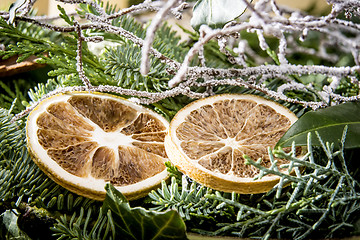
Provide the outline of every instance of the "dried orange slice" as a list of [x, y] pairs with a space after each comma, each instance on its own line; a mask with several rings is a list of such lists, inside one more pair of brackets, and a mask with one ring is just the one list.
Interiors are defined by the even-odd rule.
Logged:
[[[165, 139], [165, 148], [170, 161], [188, 176], [198, 182], [214, 189], [226, 192], [233, 192], [245, 194], [267, 192], [279, 181], [279, 177], [267, 175], [257, 181], [253, 178], [258, 174], [258, 170], [255, 166], [245, 164], [244, 154], [255, 160], [262, 158], [262, 165], [269, 167], [271, 163], [268, 154], [268, 147], [274, 147], [278, 140], [297, 119], [296, 115], [282, 105], [255, 95], [226, 94], [217, 95], [192, 102], [177, 113], [170, 124], [169, 131]], [[280, 165], [286, 161], [278, 159]]]
[[35, 163], [54, 181], [71, 191], [83, 196], [98, 200], [104, 199], [106, 193], [104, 187], [106, 183], [111, 183], [129, 199], [135, 199], [144, 196], [152, 189], [159, 185], [167, 176], [167, 171], [164, 162], [168, 161], [164, 147], [164, 138], [168, 129], [168, 123], [163, 117], [151, 110], [133, 103], [125, 99], [102, 93], [94, 93], [76, 92], [56, 95], [44, 100], [29, 114], [26, 127], [28, 147]]

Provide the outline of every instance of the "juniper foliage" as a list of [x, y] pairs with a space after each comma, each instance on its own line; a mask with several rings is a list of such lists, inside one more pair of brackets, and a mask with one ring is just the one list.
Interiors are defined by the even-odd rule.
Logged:
[[[149, 195], [156, 210], [176, 209], [184, 219], [189, 222], [192, 231], [212, 236], [223, 235], [232, 235], [240, 237], [248, 237], [266, 239], [272, 238], [287, 239], [332, 238], [344, 237], [350, 232], [359, 231], [355, 227], [360, 208], [359, 204], [360, 198], [359, 190], [360, 184], [357, 173], [350, 171], [348, 165], [354, 164], [355, 159], [345, 159], [344, 147], [334, 152], [333, 144], [326, 142], [318, 135], [317, 136], [322, 144], [320, 149], [314, 149], [311, 142], [311, 133], [309, 133], [307, 153], [300, 158], [295, 155], [296, 148], [286, 154], [283, 149], [269, 150], [269, 156], [272, 161], [272, 166], [268, 168], [262, 167], [259, 161], [254, 161], [247, 157], [247, 163], [255, 166], [261, 170], [256, 178], [260, 178], [268, 174], [278, 175], [281, 179], [277, 185], [270, 192], [263, 194], [244, 195], [218, 192], [202, 186], [184, 176], [179, 177], [174, 167], [168, 166], [173, 176], [170, 184], [163, 183], [160, 189], [152, 191]], [[290, 162], [281, 166], [290, 172], [294, 170], [296, 175], [289, 175], [279, 171], [274, 157], [286, 159]], [[342, 147], [346, 138], [346, 128], [341, 141]], [[302, 174], [301, 169], [305, 169]]]

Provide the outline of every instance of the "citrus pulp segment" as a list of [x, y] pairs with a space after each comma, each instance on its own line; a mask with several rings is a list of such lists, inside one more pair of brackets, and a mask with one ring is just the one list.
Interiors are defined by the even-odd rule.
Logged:
[[168, 122], [161, 116], [153, 111], [122, 98], [100, 93], [77, 92], [56, 95], [44, 100], [29, 114], [26, 127], [28, 147], [34, 161], [46, 174], [56, 182], [71, 191], [83, 196], [98, 200], [104, 199], [106, 193], [104, 188], [106, 183], [111, 183], [129, 199], [134, 199], [144, 196], [152, 189], [158, 186], [167, 176], [167, 172], [164, 162], [168, 160], [164, 147], [164, 138], [168, 129]]
[[[261, 158], [261, 164], [266, 167], [270, 167], [271, 163], [268, 153], [268, 147], [273, 148], [280, 138], [297, 119], [296, 115], [282, 105], [255, 95], [223, 94], [194, 101], [179, 111], [171, 121], [168, 134], [165, 139], [165, 146], [166, 152], [171, 162], [187, 175], [198, 182], [214, 189], [226, 192], [234, 192], [247, 194], [265, 192], [271, 189], [279, 180], [278, 176], [267, 175], [257, 180], [252, 180], [260, 171], [252, 165], [245, 165], [244, 154], [256, 161]], [[277, 159], [280, 166], [286, 160]]]

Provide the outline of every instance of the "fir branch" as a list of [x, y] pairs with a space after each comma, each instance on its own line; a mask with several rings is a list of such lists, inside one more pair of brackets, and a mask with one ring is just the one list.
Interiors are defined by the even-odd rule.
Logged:
[[101, 207], [97, 217], [93, 217], [93, 213], [91, 207], [86, 213], [82, 207], [79, 214], [75, 213], [71, 216], [70, 220], [66, 215], [61, 216], [60, 218], [51, 230], [54, 232], [54, 236], [58, 239], [71, 239], [78, 238], [88, 240], [114, 239], [113, 234], [113, 228], [111, 227], [108, 214], [102, 213]]
[[17, 113], [21, 112], [25, 108], [24, 104], [27, 102], [26, 91], [23, 90], [25, 89], [29, 89], [32, 85], [27, 81], [23, 79], [15, 79], [10, 82], [9, 83], [6, 79], [5, 81], [0, 81], [0, 89], [2, 90], [3, 94], [0, 95], [0, 105], [4, 108], [9, 110], [9, 113]]
[[[0, 152], [1, 159], [0, 164], [0, 177], [1, 175], [0, 194], [1, 198], [0, 205], [6, 209], [13, 209], [20, 212], [21, 218], [25, 225], [30, 216], [29, 211], [41, 212], [45, 214], [43, 220], [38, 219], [40, 226], [44, 220], [50, 217], [52, 220], [51, 227], [56, 219], [61, 219], [61, 224], [66, 224], [65, 219], [67, 222], [66, 213], [73, 213], [75, 215], [84, 210], [91, 211], [102, 216], [99, 212], [99, 204], [93, 200], [88, 199], [69, 192], [48, 178], [35, 164], [31, 159], [26, 146], [26, 136], [22, 121], [11, 121], [13, 116], [6, 110], [0, 108], [0, 135], [1, 139]], [[95, 226], [89, 230], [90, 234], [103, 235], [105, 230], [104, 223], [99, 226]], [[37, 234], [36, 229], [29, 229], [24, 226], [30, 235]], [[87, 236], [85, 229], [80, 231]], [[66, 215], [63, 216], [59, 215], [59, 211]], [[78, 223], [83, 221], [79, 218], [77, 218]], [[89, 214], [87, 221], [91, 218]], [[59, 228], [63, 230], [60, 224]], [[92, 239], [91, 236], [86, 239]], [[101, 231], [101, 233], [96, 232]]]
[[210, 217], [214, 213], [219, 213], [219, 209], [216, 209], [216, 204], [210, 202], [205, 198], [205, 194], [213, 191], [200, 186], [197, 183], [193, 182], [190, 185], [185, 175], [183, 174], [181, 182], [181, 188], [179, 193], [179, 186], [177, 182], [175, 177], [171, 177], [171, 183], [168, 187], [165, 182], [162, 182], [162, 187], [156, 191], [153, 190], [148, 196], [153, 200], [152, 203], [158, 206], [153, 208], [153, 210], [162, 211], [169, 209], [176, 209], [179, 213], [181, 217], [187, 219], [185, 220], [190, 220], [192, 216], [202, 215], [206, 217]]
[[[349, 173], [344, 166], [345, 161], [338, 164], [331, 163], [337, 159], [343, 158], [343, 149], [338, 152], [325, 153], [330, 150], [324, 144], [323, 151], [323, 159], [314, 159], [314, 150], [311, 144], [311, 136], [308, 137], [308, 153], [299, 159], [294, 156], [295, 147], [292, 152], [287, 153], [280, 149], [274, 150], [275, 156], [289, 160], [289, 164], [283, 167], [294, 169], [305, 167], [305, 172], [294, 176], [288, 175], [279, 171], [271, 151], [269, 152], [269, 156], [274, 166], [267, 168], [262, 167], [259, 163], [248, 159], [248, 163], [258, 167], [264, 175], [269, 174], [278, 175], [282, 179], [277, 187], [263, 195], [251, 195], [252, 200], [247, 199], [244, 195], [220, 193], [206, 190], [192, 181], [189, 189], [189, 179], [183, 175], [181, 182], [176, 180], [175, 174], [168, 186], [164, 181], [160, 190], [151, 192], [150, 196], [156, 209], [177, 209], [184, 218], [191, 222], [198, 222], [201, 214], [209, 218], [205, 222], [211, 223], [211, 219], [222, 217], [222, 221], [216, 224], [216, 228], [210, 230], [200, 224], [192, 227], [191, 231], [213, 236], [227, 234], [232, 234], [242, 237], [246, 236], [259, 237], [264, 240], [272, 237], [302, 239], [310, 237], [328, 235], [328, 237], [343, 236], [344, 232], [354, 228], [354, 224], [357, 220], [356, 214], [360, 208], [356, 207], [360, 199], [360, 194], [354, 189], [359, 189], [359, 184]], [[290, 187], [283, 187], [286, 182], [291, 182]], [[327, 226], [332, 225], [332, 230], [329, 234]], [[344, 131], [342, 142], [345, 142], [346, 131]], [[216, 211], [221, 209], [222, 214]]]
[[145, 76], [141, 75], [139, 68], [141, 56], [140, 53], [141, 52], [140, 48], [131, 44], [125, 43], [114, 49], [106, 49], [104, 54], [106, 59], [105, 73], [109, 73], [114, 76], [114, 80], [117, 81], [117, 86], [130, 89], [137, 89], [142, 91], [153, 92], [161, 92], [167, 89], [167, 82], [171, 77], [166, 70], [167, 66], [156, 59], [152, 59], [151, 64], [151, 69], [149, 73]]

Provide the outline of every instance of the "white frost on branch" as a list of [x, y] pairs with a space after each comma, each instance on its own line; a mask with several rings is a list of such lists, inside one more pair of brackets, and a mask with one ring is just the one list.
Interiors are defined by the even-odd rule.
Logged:
[[[301, 11], [278, 5], [275, 0], [259, 0], [254, 4], [246, 0], [240, 0], [247, 5], [247, 10], [241, 17], [241, 21], [233, 21], [227, 24], [221, 29], [211, 29], [205, 25], [201, 26], [199, 39], [194, 43], [185, 56], [183, 62], [178, 62], [174, 59], [166, 56], [152, 46], [156, 31], [169, 13], [180, 20], [183, 10], [188, 6], [185, 0], [153, 1], [147, 0], [140, 4], [123, 9], [108, 15], [97, 1], [83, 0], [57, 0], [69, 4], [86, 4], [96, 9], [99, 15], [87, 14], [84, 21], [77, 23], [73, 26], [64, 26], [52, 25], [49, 18], [28, 15], [28, 11], [35, 1], [31, 0], [21, 8], [26, 9], [26, 13], [18, 14], [14, 20], [28, 22], [54, 31], [67, 33], [74, 32], [78, 34], [77, 63], [77, 71], [85, 86], [57, 89], [49, 94], [54, 94], [58, 92], [77, 90], [86, 90], [115, 93], [132, 96], [134, 100], [139, 103], [148, 104], [181, 94], [194, 98], [201, 98], [213, 94], [212, 89], [216, 86], [228, 85], [239, 86], [261, 92], [273, 98], [313, 108], [327, 107], [331, 98], [333, 104], [337, 104], [342, 102], [360, 100], [360, 92], [357, 96], [348, 97], [337, 94], [335, 90], [344, 79], [350, 80], [352, 84], [359, 85], [358, 76], [360, 69], [360, 24], [349, 20], [337, 18], [340, 13], [345, 12], [349, 17], [352, 13], [359, 16], [360, 0], [327, 0], [332, 7], [331, 13], [325, 16], [315, 16], [307, 15]], [[169, 73], [173, 74], [173, 78], [168, 81], [169, 89], [163, 92], [151, 93], [144, 91], [136, 91], [114, 86], [93, 86], [90, 79], [86, 77], [82, 60], [82, 42], [102, 41], [102, 39], [84, 37], [83, 32], [89, 29], [101, 31], [118, 35], [131, 41], [142, 49], [141, 74], [147, 74], [149, 70], [149, 56], [151, 55], [167, 65]], [[111, 25], [111, 20], [124, 15], [147, 11], [157, 12], [147, 30], [145, 39], [139, 38], [134, 34], [118, 26]], [[332, 63], [339, 62], [339, 57], [326, 51], [330, 46], [334, 46], [353, 57], [355, 65], [345, 67], [317, 65], [299, 65], [289, 62], [289, 54], [299, 53], [313, 55]], [[216, 68], [206, 66], [206, 60], [204, 54], [204, 46], [212, 40], [218, 43], [220, 51], [224, 53], [233, 68]], [[303, 76], [323, 76], [333, 81], [317, 92], [311, 84], [303, 84], [296, 78]], [[249, 42], [240, 36], [243, 31], [253, 32], [257, 34], [257, 39], [260, 49], [267, 51], [271, 57], [264, 57], [251, 47]], [[307, 101], [290, 98], [285, 93], [290, 90], [296, 90], [317, 95], [317, 101]], [[316, 32], [320, 35], [318, 49], [303, 47], [300, 43], [306, 41], [312, 32]], [[284, 82], [275, 90], [266, 87], [266, 80], [278, 79]], [[270, 36], [278, 40], [278, 45], [276, 49], [271, 49], [266, 39]], [[0, 11], [0, 16], [6, 20], [10, 17], [8, 12]], [[207, 91], [199, 93], [195, 90], [199, 87], [206, 87]], [[199, 66], [192, 66], [194, 58], [199, 60]], [[199, 82], [199, 78], [205, 81]]]
[[[161, 24], [165, 17], [171, 9], [172, 8], [178, 3], [179, 3], [179, 0], [169, 0], [165, 5], [155, 16], [152, 21], [146, 32], [146, 36], [142, 49], [142, 58], [140, 68], [140, 73], [144, 75], [148, 74], [150, 68], [149, 53], [150, 48], [154, 40], [156, 31]], [[178, 14], [177, 17], [179, 17]]]

